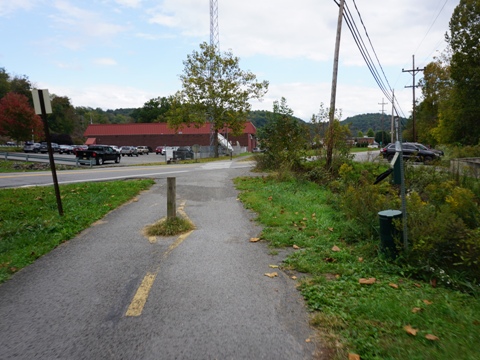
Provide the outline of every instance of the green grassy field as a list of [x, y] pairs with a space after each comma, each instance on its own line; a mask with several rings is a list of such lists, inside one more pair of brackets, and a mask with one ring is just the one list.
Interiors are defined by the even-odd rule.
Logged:
[[343, 242], [340, 229], [345, 225], [341, 214], [335, 212], [329, 204], [332, 193], [313, 183], [296, 181], [280, 182], [271, 178], [237, 178], [236, 185], [241, 192], [240, 198], [247, 208], [254, 210], [258, 215], [258, 221], [265, 227], [260, 238], [274, 247], [294, 247], [298, 249], [283, 263], [283, 269], [299, 271], [299, 287], [312, 314], [312, 323], [319, 331], [322, 343], [327, 343], [335, 359], [347, 359], [349, 354], [358, 354], [364, 359], [480, 359], [480, 300], [470, 295], [440, 287], [434, 287], [428, 283], [406, 277], [401, 268], [389, 262], [379, 254], [379, 242], [359, 240], [354, 244]]
[[136, 180], [132, 181], [121, 181], [67, 185], [60, 186], [64, 216], [59, 216], [55, 193], [53, 187], [38, 187], [0, 190], [0, 283], [5, 281], [14, 273], [28, 265], [60, 244], [72, 238], [113, 209], [130, 200], [141, 191], [147, 189], [153, 184], [153, 180]]

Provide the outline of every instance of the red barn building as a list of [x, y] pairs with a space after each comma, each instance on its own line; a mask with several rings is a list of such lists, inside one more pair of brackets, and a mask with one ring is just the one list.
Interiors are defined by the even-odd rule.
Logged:
[[[196, 145], [207, 146], [211, 146], [211, 128], [210, 124], [205, 124], [199, 128], [192, 125], [184, 128], [176, 132], [165, 123], [130, 123], [126, 124], [90, 124], [83, 135], [88, 139], [84, 142], [88, 145], [95, 144], [106, 144], [120, 146], [147, 146], [154, 150], [158, 146], [191, 146]], [[230, 130], [227, 137], [227, 128], [222, 131], [218, 131], [233, 145], [239, 145], [246, 148], [250, 151], [257, 146], [256, 133], [256, 127], [250, 122], [246, 122], [243, 133], [239, 136], [232, 136]]]

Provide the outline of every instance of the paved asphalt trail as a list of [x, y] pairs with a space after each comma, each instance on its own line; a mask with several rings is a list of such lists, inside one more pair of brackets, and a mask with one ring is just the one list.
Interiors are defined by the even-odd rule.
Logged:
[[[196, 230], [180, 243], [176, 238], [159, 238], [152, 244], [142, 233], [142, 229], [166, 215], [166, 179], [158, 179], [156, 185], [133, 201], [110, 213], [103, 220], [18, 273], [8, 282], [0, 286], [0, 359], [284, 359], [310, 359], [314, 357], [315, 343], [304, 341], [313, 335], [301, 297], [295, 289], [295, 282], [281, 271], [269, 268], [269, 264], [278, 263], [279, 259], [271, 255], [264, 243], [250, 243], [249, 239], [258, 235], [261, 229], [252, 221], [253, 215], [244, 209], [231, 182], [231, 178], [248, 173], [249, 169], [223, 169], [212, 171], [198, 171], [185, 177], [177, 177], [177, 204], [185, 201], [184, 211], [196, 225]], [[157, 274], [140, 316], [125, 315], [146, 274]], [[278, 271], [279, 277], [269, 279], [264, 273]]]

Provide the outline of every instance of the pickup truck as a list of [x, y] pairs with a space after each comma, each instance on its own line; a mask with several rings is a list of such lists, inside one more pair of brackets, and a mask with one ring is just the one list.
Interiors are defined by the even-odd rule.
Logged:
[[149, 148], [146, 146], [137, 146], [137, 148], [138, 154], [142, 155], [144, 154], [149, 155]]
[[90, 164], [93, 159], [97, 165], [103, 165], [105, 161], [115, 161], [115, 163], [120, 163], [121, 156], [112, 146], [104, 145], [90, 145], [87, 150], [79, 150], [76, 152], [76, 156], [80, 164]]

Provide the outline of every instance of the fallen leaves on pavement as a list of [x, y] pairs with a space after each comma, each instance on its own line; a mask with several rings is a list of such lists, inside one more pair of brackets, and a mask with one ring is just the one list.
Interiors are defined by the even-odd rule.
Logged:
[[274, 272], [270, 273], [265, 273], [264, 275], [270, 278], [273, 278], [278, 276], [278, 273], [277, 272]]

